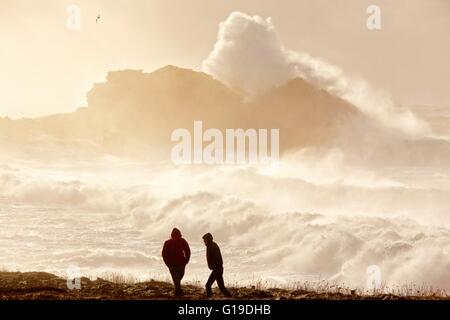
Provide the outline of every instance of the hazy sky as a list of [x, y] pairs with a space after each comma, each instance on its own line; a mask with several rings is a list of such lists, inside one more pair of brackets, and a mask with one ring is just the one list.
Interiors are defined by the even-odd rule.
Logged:
[[[304, 51], [340, 67], [348, 74], [364, 78], [376, 88], [390, 93], [397, 103], [405, 105], [424, 104], [450, 106], [450, 0], [411, 0], [405, 1], [365, 0], [173, 0], [0, 0], [0, 116], [20, 117], [71, 111], [85, 104], [85, 95], [94, 82], [102, 81], [109, 70], [133, 68], [151, 71], [168, 63], [199, 70], [203, 59], [207, 57], [215, 42], [219, 23], [235, 10], [272, 19], [281, 42], [289, 49]], [[368, 4], [378, 4], [382, 11], [382, 30], [370, 32], [366, 27]], [[66, 28], [68, 4], [77, 4], [81, 9], [81, 30], [72, 32]], [[102, 17], [99, 24], [94, 22], [99, 13]]]

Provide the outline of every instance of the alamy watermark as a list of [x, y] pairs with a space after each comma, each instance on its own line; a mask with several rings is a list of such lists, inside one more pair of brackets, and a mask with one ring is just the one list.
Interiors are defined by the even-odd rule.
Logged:
[[211, 128], [204, 130], [202, 121], [194, 121], [193, 128], [193, 136], [187, 128], [179, 128], [173, 131], [171, 135], [171, 142], [179, 142], [172, 148], [171, 155], [172, 161], [176, 164], [206, 164], [211, 165], [215, 164], [219, 165], [223, 164], [230, 165], [254, 164], [271, 165], [278, 164], [279, 158], [279, 129], [226, 129], [223, 131], [215, 128]]
[[381, 289], [382, 284], [382, 280], [381, 269], [376, 265], [371, 265], [367, 267], [366, 274], [367, 272], [366, 289], [369, 291], [377, 291]]
[[79, 267], [77, 266], [71, 266], [66, 269], [67, 282], [67, 288], [70, 290], [80, 290], [81, 288], [81, 271]]
[[68, 16], [67, 15], [66, 25], [67, 29], [75, 31], [80, 30], [81, 26], [81, 8], [77, 5], [72, 4], [67, 7], [66, 12]]
[[369, 30], [381, 30], [381, 8], [377, 5], [371, 5], [366, 9], [368, 15], [369, 13], [369, 16], [367, 20], [366, 25]]

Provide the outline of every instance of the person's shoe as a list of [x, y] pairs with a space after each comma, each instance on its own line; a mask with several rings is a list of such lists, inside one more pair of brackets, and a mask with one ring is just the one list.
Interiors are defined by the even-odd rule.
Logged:
[[212, 290], [206, 290], [205, 294], [207, 298], [208, 297], [209, 298], [213, 296], [213, 294]]
[[223, 295], [228, 298], [231, 298], [232, 296], [230, 292], [228, 291], [224, 292], [223, 291]]
[[176, 290], [175, 292], [175, 296], [178, 297], [184, 296], [182, 295], [184, 294], [182, 290]]

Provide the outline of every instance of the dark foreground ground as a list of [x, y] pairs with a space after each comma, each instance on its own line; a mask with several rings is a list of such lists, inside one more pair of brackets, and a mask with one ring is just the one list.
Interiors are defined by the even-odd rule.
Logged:
[[[174, 299], [172, 284], [163, 282], [152, 281], [134, 284], [119, 284], [100, 279], [92, 281], [87, 278], [81, 278], [81, 290], [68, 290], [67, 281], [49, 273], [22, 273], [0, 272], [0, 300], [75, 300], [161, 300]], [[372, 296], [363, 296], [356, 294], [348, 294], [332, 292], [325, 292], [321, 293], [303, 290], [267, 289], [261, 290], [254, 288], [229, 288], [233, 295], [232, 299], [253, 300], [305, 300], [318, 299], [347, 300], [370, 299], [390, 300], [409, 299], [449, 299], [434, 295], [426, 296], [411, 296], [407, 297], [384, 294]], [[184, 288], [185, 294], [181, 299], [196, 300], [206, 299], [203, 288], [186, 284]], [[225, 299], [222, 295], [215, 291], [214, 299]]]

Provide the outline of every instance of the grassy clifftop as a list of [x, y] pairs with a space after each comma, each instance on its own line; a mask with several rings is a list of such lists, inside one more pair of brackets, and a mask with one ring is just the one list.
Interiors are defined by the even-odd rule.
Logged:
[[[0, 300], [51, 300], [55, 299], [62, 300], [119, 300], [162, 300], [173, 299], [173, 285], [165, 282], [153, 281], [132, 284], [120, 283], [99, 279], [92, 281], [87, 278], [81, 278], [81, 290], [69, 290], [65, 279], [46, 273], [32, 272], [28, 273], [8, 272], [0, 272]], [[252, 287], [233, 287], [229, 289], [233, 295], [232, 299], [243, 300], [283, 300], [287, 299], [294, 300], [324, 299], [341, 300], [372, 299], [390, 300], [405, 299], [448, 299], [448, 297], [439, 296], [434, 294], [413, 296], [399, 296], [390, 294], [366, 295], [360, 295], [354, 292], [347, 293], [337, 292], [317, 292], [305, 290], [292, 290], [271, 288], [265, 289], [259, 289]], [[185, 294], [181, 299], [194, 300], [206, 299], [203, 288], [193, 285], [184, 285]], [[215, 292], [214, 299], [225, 299], [219, 292]]]

